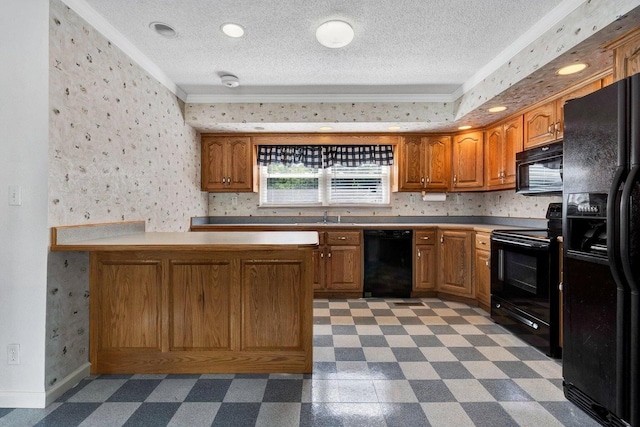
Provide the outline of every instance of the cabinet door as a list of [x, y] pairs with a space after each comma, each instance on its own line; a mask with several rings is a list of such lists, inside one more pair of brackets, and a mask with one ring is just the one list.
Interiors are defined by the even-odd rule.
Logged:
[[232, 278], [232, 268], [230, 260], [224, 260], [180, 261], [176, 260], [171, 262], [170, 269], [169, 301], [170, 313], [172, 321], [169, 328], [170, 346], [170, 351], [207, 350], [221, 349], [232, 350], [231, 337], [230, 332], [232, 328], [230, 324], [233, 292], [231, 288]]
[[414, 290], [436, 290], [436, 246], [432, 244], [428, 245], [418, 244], [415, 248], [415, 267]]
[[546, 144], [555, 140], [556, 112], [556, 101], [552, 101], [528, 112], [524, 116], [524, 149]]
[[558, 139], [563, 139], [564, 124], [563, 120], [564, 116], [564, 106], [567, 101], [584, 96], [599, 90], [602, 86], [601, 80], [596, 81], [586, 85], [567, 94], [561, 97], [557, 100], [556, 107], [557, 108], [556, 115], [558, 124], [557, 128], [556, 137]]
[[629, 77], [640, 72], [640, 30], [633, 30], [633, 31], [624, 36], [621, 41], [614, 49], [614, 72], [613, 79], [616, 81]]
[[313, 250], [312, 254], [313, 282], [313, 290], [323, 290], [325, 286], [325, 246], [321, 246], [317, 249]]
[[426, 137], [423, 144], [426, 152], [426, 188], [428, 189], [448, 191], [450, 187], [450, 181], [451, 173], [450, 169], [451, 161], [451, 137], [447, 136], [437, 137]]
[[502, 184], [503, 162], [503, 125], [501, 124], [490, 129], [485, 132], [485, 166], [486, 183], [487, 187], [498, 186]]
[[490, 261], [490, 252], [483, 250], [476, 250], [475, 253], [474, 271], [476, 290], [476, 299], [486, 307], [489, 307], [491, 303], [490, 298], [491, 298], [490, 283], [491, 278]]
[[484, 182], [483, 157], [483, 132], [470, 132], [468, 133], [455, 135], [453, 145], [453, 189], [476, 189], [482, 187]]
[[250, 137], [222, 137], [202, 136], [202, 191], [233, 191], [237, 192], [244, 191], [252, 191], [252, 181], [253, 171], [251, 145]]
[[471, 270], [472, 233], [467, 231], [443, 230], [439, 230], [440, 245], [439, 252], [439, 263], [438, 290], [443, 292], [466, 297], [473, 297], [473, 292]]
[[425, 186], [425, 152], [422, 142], [423, 138], [416, 136], [402, 138], [401, 153], [401, 158], [399, 164], [399, 173], [400, 177], [399, 188], [400, 191], [420, 191]]
[[328, 250], [326, 261], [327, 263], [327, 290], [362, 290], [361, 269], [361, 246], [334, 245], [332, 246], [327, 246]]
[[251, 142], [249, 137], [236, 137], [227, 139], [227, 170], [226, 174], [228, 190], [237, 191], [252, 191], [252, 175], [253, 168], [251, 150]]
[[516, 176], [516, 166], [515, 168], [516, 153], [523, 150], [523, 116], [519, 116], [505, 123], [503, 129], [503, 156], [502, 161], [503, 163], [502, 184], [506, 184], [508, 188], [515, 188]]
[[223, 139], [202, 137], [202, 154], [201, 158], [202, 166], [202, 190], [207, 191], [220, 190], [224, 188], [223, 180], [224, 178], [226, 183], [225, 173], [225, 158], [226, 152], [225, 148], [226, 144]]

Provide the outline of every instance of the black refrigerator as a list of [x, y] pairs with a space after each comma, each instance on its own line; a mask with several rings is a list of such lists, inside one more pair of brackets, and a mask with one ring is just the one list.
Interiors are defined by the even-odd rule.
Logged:
[[640, 73], [584, 97], [570, 101], [565, 106], [565, 124], [563, 178], [563, 209], [564, 269], [563, 273], [564, 321], [563, 367], [564, 391], [567, 398], [603, 425], [640, 426], [639, 356], [640, 300], [638, 287], [640, 277]]

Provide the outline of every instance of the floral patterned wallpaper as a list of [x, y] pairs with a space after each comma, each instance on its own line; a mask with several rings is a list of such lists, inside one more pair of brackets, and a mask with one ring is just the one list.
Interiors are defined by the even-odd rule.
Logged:
[[326, 209], [330, 215], [355, 216], [484, 216], [531, 219], [540, 219], [545, 218], [546, 210], [549, 203], [562, 201], [560, 196], [532, 197], [515, 194], [514, 190], [501, 191], [482, 193], [467, 192], [463, 193], [448, 193], [445, 201], [422, 201], [420, 193], [392, 193], [391, 207], [376, 208], [259, 208], [259, 195], [255, 193], [210, 193], [209, 198], [209, 216], [271, 216], [275, 215], [292, 216], [321, 216]]
[[[181, 101], [59, 0], [50, 0], [50, 40], [49, 213], [49, 226], [136, 220], [145, 220], [147, 231], [188, 231], [190, 217], [207, 215], [207, 194], [200, 191], [200, 138], [196, 131], [184, 122]], [[88, 256], [83, 253], [50, 253], [48, 275], [46, 385], [49, 389], [88, 361]]]

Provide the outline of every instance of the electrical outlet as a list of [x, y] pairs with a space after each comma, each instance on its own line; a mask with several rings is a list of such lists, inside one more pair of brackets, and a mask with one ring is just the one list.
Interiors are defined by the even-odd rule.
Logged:
[[231, 202], [232, 206], [237, 206], [238, 202], [238, 198], [237, 196], [233, 196], [232, 198], [231, 196]]
[[8, 364], [20, 364], [20, 345], [18, 344], [8, 344], [7, 346], [8, 360]]

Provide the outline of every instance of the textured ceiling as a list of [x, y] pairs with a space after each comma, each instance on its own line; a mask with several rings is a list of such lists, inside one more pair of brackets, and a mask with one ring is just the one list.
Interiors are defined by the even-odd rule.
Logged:
[[[557, 67], [585, 59], [590, 65], [587, 72], [592, 75], [611, 68], [612, 54], [601, 47], [640, 23], [640, 0], [364, 0], [347, 2], [335, 0], [282, 0], [277, 2], [260, 0], [62, 0], [185, 101], [185, 120], [201, 132], [317, 132], [320, 125], [330, 123], [334, 132], [386, 132], [389, 126], [398, 126], [401, 131], [455, 131], [460, 124], [484, 126], [585, 78], [585, 74], [559, 78], [555, 74]], [[315, 40], [315, 29], [330, 18], [348, 21], [356, 31], [354, 41], [343, 49], [328, 49]], [[225, 36], [219, 28], [228, 21], [243, 25], [247, 34], [238, 40]], [[177, 29], [177, 38], [164, 38], [148, 28], [151, 22], [163, 22]], [[236, 74], [241, 86], [231, 89], [221, 85], [220, 75]], [[485, 110], [492, 105], [507, 105], [507, 112], [489, 116]]]
[[[554, 18], [553, 10], [563, 0], [372, 0], [358, 1], [318, 0], [311, 1], [289, 0], [272, 1], [238, 0], [85, 0], [91, 6], [160, 68], [189, 95], [230, 94], [300, 94], [310, 93], [439, 94], [449, 95], [534, 26]], [[342, 49], [328, 49], [315, 40], [315, 29], [329, 18], [348, 21], [355, 30], [354, 42]], [[178, 36], [172, 39], [163, 38], [149, 29], [152, 21], [166, 22], [177, 30]], [[226, 22], [240, 23], [246, 30], [245, 36], [238, 39], [228, 38], [219, 28]], [[228, 73], [237, 75], [242, 85], [232, 91], [221, 85], [219, 76]]]

